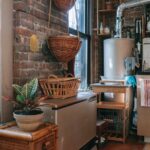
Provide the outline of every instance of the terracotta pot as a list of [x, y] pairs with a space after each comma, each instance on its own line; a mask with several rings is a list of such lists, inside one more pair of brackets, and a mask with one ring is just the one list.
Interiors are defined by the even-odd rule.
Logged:
[[37, 114], [29, 115], [30, 114], [26, 115], [22, 114], [22, 112], [20, 111], [15, 111], [13, 114], [14, 117], [19, 128], [25, 131], [33, 131], [37, 129], [38, 129], [39, 126], [43, 124], [44, 113], [43, 112], [38, 110]]

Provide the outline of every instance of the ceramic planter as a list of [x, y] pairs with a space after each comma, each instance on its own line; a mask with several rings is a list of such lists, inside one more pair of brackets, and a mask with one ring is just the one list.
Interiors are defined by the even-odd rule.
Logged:
[[39, 126], [43, 124], [43, 120], [44, 114], [43, 112], [38, 110], [36, 114], [30, 114], [32, 115], [27, 114], [29, 115], [24, 114], [20, 111], [15, 111], [13, 114], [14, 117], [19, 128], [25, 131], [33, 131], [37, 129], [38, 129]]

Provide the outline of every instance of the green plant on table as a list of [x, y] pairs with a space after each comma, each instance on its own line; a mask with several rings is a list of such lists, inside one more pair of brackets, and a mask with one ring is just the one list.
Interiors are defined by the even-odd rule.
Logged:
[[31, 111], [39, 109], [40, 108], [36, 108], [39, 106], [39, 103], [42, 99], [43, 101], [43, 98], [39, 99], [37, 96], [38, 83], [38, 79], [36, 78], [33, 79], [27, 83], [22, 86], [15, 84], [12, 85], [13, 89], [14, 88], [16, 95], [16, 96], [15, 100], [11, 100], [10, 98], [4, 97], [5, 100], [9, 100], [13, 102], [15, 106], [16, 111], [17, 110], [21, 110], [23, 113], [27, 114], [30, 114], [31, 112]]

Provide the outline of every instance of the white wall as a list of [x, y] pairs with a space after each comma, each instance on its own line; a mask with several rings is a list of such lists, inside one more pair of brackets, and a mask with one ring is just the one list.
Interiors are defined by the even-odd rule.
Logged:
[[1, 118], [0, 118], [2, 122], [8, 121], [12, 119], [12, 105], [9, 104], [11, 103], [5, 102], [2, 100], [2, 96], [6, 96], [5, 95], [13, 97], [12, 96], [12, 89], [13, 75], [12, 71], [13, 61], [13, 0], [0, 0], [0, 98], [0, 114]]

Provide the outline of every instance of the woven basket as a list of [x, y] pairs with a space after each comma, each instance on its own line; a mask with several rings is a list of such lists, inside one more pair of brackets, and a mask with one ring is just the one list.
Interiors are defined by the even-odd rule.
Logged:
[[71, 9], [73, 5], [74, 5], [76, 0], [53, 0], [56, 7], [60, 10], [66, 12], [70, 9]]
[[48, 46], [53, 55], [55, 56], [58, 61], [63, 62], [68, 62], [73, 59], [79, 50], [81, 45], [81, 42], [79, 37], [66, 35], [61, 35], [59, 36], [52, 36], [48, 38]]
[[79, 85], [80, 82], [79, 79], [72, 77], [59, 77], [58, 79], [58, 77], [54, 75], [51, 75], [47, 78], [49, 79], [40, 79], [39, 82], [43, 92], [45, 96], [48, 96], [50, 98], [58, 98], [62, 99], [74, 96], [78, 93], [77, 92]]

